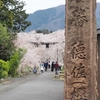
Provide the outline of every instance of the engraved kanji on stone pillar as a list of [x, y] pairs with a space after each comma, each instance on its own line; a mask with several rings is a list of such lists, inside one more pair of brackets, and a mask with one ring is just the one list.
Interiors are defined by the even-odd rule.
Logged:
[[96, 30], [95, 25], [96, 27], [95, 16], [95, 9], [96, 1], [94, 0], [66, 0], [66, 18], [65, 37], [66, 42], [65, 51], [65, 100], [97, 100], [97, 93], [98, 95], [97, 88], [97, 61], [97, 50], [96, 45], [97, 41], [96, 36]]

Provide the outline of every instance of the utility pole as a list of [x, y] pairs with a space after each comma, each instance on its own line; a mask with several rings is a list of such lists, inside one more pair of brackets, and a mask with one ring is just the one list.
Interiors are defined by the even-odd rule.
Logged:
[[58, 61], [58, 46], [57, 48], [57, 63]]

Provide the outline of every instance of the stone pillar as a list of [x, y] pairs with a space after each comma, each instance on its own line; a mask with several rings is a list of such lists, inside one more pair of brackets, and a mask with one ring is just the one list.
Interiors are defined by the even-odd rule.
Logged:
[[66, 43], [65, 48], [65, 99], [63, 100], [98, 100], [97, 83], [97, 44], [97, 37], [96, 30], [95, 13], [96, 1], [94, 0], [66, 0], [66, 20], [65, 25], [66, 23], [65, 32], [65, 39]]

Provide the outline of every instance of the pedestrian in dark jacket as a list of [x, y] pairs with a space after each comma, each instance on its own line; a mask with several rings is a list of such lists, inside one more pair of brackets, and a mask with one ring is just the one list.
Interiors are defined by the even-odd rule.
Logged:
[[49, 62], [45, 62], [44, 65], [45, 71], [47, 71], [48, 63]]
[[54, 62], [52, 62], [51, 69], [52, 73], [54, 70]]
[[33, 72], [35, 75], [37, 73], [37, 69], [38, 68], [34, 67]]
[[59, 67], [57, 60], [54, 66], [55, 70], [55, 75], [58, 75], [58, 71]]

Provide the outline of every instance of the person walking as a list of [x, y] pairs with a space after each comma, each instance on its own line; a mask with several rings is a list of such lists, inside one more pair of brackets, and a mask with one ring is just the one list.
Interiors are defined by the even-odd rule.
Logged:
[[40, 70], [43, 74], [44, 70], [44, 67], [42, 61], [40, 64]]
[[58, 75], [58, 70], [59, 66], [57, 60], [54, 66], [55, 70], [55, 75]]
[[54, 62], [52, 62], [51, 66], [51, 70], [53, 73], [54, 69]]
[[49, 62], [44, 62], [45, 71], [47, 71], [48, 63]]
[[34, 67], [33, 72], [35, 75], [37, 73], [37, 69], [35, 65]]

